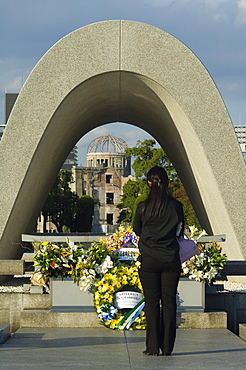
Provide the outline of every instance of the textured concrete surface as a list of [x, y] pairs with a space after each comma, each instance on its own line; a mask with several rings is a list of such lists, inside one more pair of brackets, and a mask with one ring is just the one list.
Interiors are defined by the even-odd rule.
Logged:
[[8, 324], [0, 324], [0, 345], [4, 343], [10, 336], [11, 332], [10, 334], [10, 325]]
[[0, 347], [0, 370], [37, 369], [63, 369], [104, 370], [108, 369], [131, 370], [149, 369], [154, 370], [162, 369], [203, 370], [245, 369], [246, 342], [225, 329], [217, 330], [204, 330], [198, 329], [184, 330], [178, 329], [174, 351], [172, 356], [146, 357], [141, 353], [145, 348], [145, 331], [115, 331], [103, 328], [97, 329], [35, 329], [20, 329]]
[[244, 324], [239, 324], [239, 337], [245, 341], [246, 341], [246, 323]]
[[24, 261], [20, 260], [0, 260], [0, 275], [23, 275], [24, 273]]
[[[89, 311], [65, 310], [57, 309], [59, 310], [25, 310], [20, 313], [20, 327], [27, 327], [64, 328], [74, 328], [78, 327], [83, 328], [97, 328], [101, 326], [97, 319], [95, 311], [87, 312]], [[227, 314], [224, 312], [209, 312], [205, 313], [195, 312], [187, 312], [183, 313], [177, 313], [177, 327], [184, 329], [192, 329], [196, 328], [203, 329], [223, 329], [227, 327]]]
[[[10, 324], [10, 329], [11, 333], [15, 332], [21, 327], [27, 327], [65, 328], [74, 328], [78, 327], [83, 328], [97, 328], [101, 327], [97, 319], [95, 310], [86, 307], [82, 308], [74, 307], [66, 307], [66, 309], [59, 307], [50, 309], [51, 302], [49, 294], [27, 294], [15, 293], [11, 294], [7, 293], [0, 293], [0, 323], [5, 324], [5, 323]], [[190, 328], [203, 329], [216, 329], [227, 328], [227, 313], [222, 311], [218, 312], [177, 312], [177, 327], [184, 329]]]
[[230, 259], [244, 259], [246, 255], [245, 215], [246, 209], [246, 169], [238, 142], [227, 111], [222, 99], [211, 77], [198, 58], [181, 42], [166, 32], [146, 24], [130, 21], [115, 20], [95, 23], [74, 31], [57, 42], [41, 59], [32, 72], [21, 90], [11, 114], [0, 145], [1, 169], [0, 187], [4, 190], [1, 197], [0, 232], [0, 259], [19, 258], [22, 249], [18, 245], [21, 239], [21, 234], [31, 232], [50, 188], [63, 162], [80, 137], [99, 125], [118, 121], [132, 124], [140, 127], [156, 137], [174, 164], [188, 193], [202, 225], [209, 234], [226, 234], [226, 243], [222, 246]]

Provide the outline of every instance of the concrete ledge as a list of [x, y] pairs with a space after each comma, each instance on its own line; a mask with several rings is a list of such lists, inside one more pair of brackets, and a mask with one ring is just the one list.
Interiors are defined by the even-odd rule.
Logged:
[[177, 326], [178, 328], [187, 329], [219, 329], [227, 328], [227, 313], [222, 311], [220, 312], [194, 312], [178, 313], [177, 316]]
[[90, 233], [81, 233], [76, 233], [44, 233], [26, 234], [22, 234], [22, 241], [29, 242], [37, 242], [48, 241], [52, 242], [63, 243], [67, 242], [67, 239], [71, 240], [71, 241], [79, 243], [90, 242], [90, 243], [96, 240], [98, 240], [102, 237], [105, 237], [105, 233], [98, 233], [94, 234]]
[[0, 260], [0, 275], [23, 275], [24, 273], [24, 261], [20, 260]]
[[239, 324], [239, 337], [245, 341], [246, 341], [246, 324]]
[[4, 343], [10, 336], [10, 325], [8, 324], [0, 324], [0, 345]]
[[[24, 327], [63, 328], [96, 328], [101, 327], [95, 312], [79, 312], [75, 311], [71, 312], [61, 312], [46, 310], [23, 310], [20, 317], [20, 327]], [[177, 327], [184, 329], [223, 329], [227, 327], [227, 314], [224, 312], [212, 312], [206, 313], [190, 312], [188, 313], [183, 313], [177, 314]]]
[[24, 294], [23, 297], [23, 310], [46, 310], [50, 309], [50, 304], [51, 306], [50, 300], [51, 302], [50, 295], [51, 294]]
[[95, 312], [52, 312], [49, 310], [25, 310], [21, 312], [20, 321], [20, 327], [24, 328], [25, 327], [30, 328], [34, 327], [45, 328], [97, 328], [101, 327], [98, 320]]

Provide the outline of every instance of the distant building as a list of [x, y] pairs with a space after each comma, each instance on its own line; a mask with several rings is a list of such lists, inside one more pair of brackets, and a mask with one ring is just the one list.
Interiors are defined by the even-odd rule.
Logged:
[[71, 170], [75, 165], [75, 168], [78, 164], [78, 149], [76, 145], [69, 154], [62, 167], [62, 169], [67, 170]]
[[107, 232], [109, 226], [116, 225], [120, 210], [116, 207], [121, 201], [122, 190], [123, 186], [129, 179], [134, 177], [130, 175], [131, 169], [130, 159], [125, 159], [125, 149], [128, 147], [125, 141], [114, 136], [109, 135], [102, 136], [92, 141], [88, 148], [86, 159], [87, 167], [74, 167], [72, 170], [73, 182], [71, 185], [71, 190], [75, 191], [79, 196], [86, 195], [92, 196], [98, 200], [98, 204], [95, 205], [93, 227], [93, 232]]
[[11, 112], [17, 98], [19, 94], [17, 93], [5, 93], [5, 125], [6, 125]]
[[236, 126], [234, 126], [237, 138], [240, 145], [245, 162], [246, 164], [246, 126], [238, 125]]
[[1, 124], [0, 127], [0, 141], [2, 137], [2, 136], [8, 120], [10, 114], [16, 100], [18, 96], [18, 93], [5, 93], [4, 106], [4, 124]]

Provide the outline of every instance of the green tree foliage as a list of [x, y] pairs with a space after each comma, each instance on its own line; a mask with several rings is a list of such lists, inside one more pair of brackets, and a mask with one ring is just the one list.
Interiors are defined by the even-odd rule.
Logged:
[[63, 230], [78, 231], [91, 231], [94, 206], [94, 202], [93, 198], [86, 196], [79, 198], [77, 194], [71, 191], [69, 185], [72, 181], [70, 172], [65, 170], [61, 170], [58, 175], [48, 196], [42, 211], [44, 218], [44, 224], [45, 226], [48, 219], [56, 225], [58, 232], [62, 232]]
[[84, 195], [78, 199], [77, 204], [76, 214], [74, 224], [74, 228], [73, 226], [74, 231], [83, 232], [90, 232], [92, 228], [92, 224], [94, 211], [94, 206], [95, 202], [94, 199], [89, 196], [85, 195]]
[[183, 204], [184, 213], [185, 217], [185, 222], [186, 226], [190, 226], [194, 225], [195, 226], [199, 229], [201, 229], [201, 227], [198, 219], [194, 211], [193, 207], [185, 190], [182, 183], [181, 184], [180, 178], [176, 180], [171, 182], [169, 188], [172, 195]]
[[153, 166], [158, 165], [164, 167], [168, 175], [170, 183], [170, 190], [173, 196], [183, 203], [186, 225], [193, 225], [200, 227], [198, 220], [188, 197], [175, 169], [171, 162], [162, 148], [156, 148], [156, 140], [146, 140], [142, 142], [138, 140], [136, 147], [126, 149], [126, 157], [134, 156], [134, 160], [132, 166], [136, 177], [136, 181], [130, 180], [124, 185], [123, 190], [122, 203], [118, 206], [121, 210], [118, 222], [132, 222], [134, 218], [135, 212], [138, 202], [145, 199], [148, 193], [148, 188], [145, 180], [147, 173]]
[[137, 199], [140, 194], [146, 194], [148, 193], [148, 189], [145, 181], [138, 179], [134, 181], [130, 179], [123, 187], [123, 194], [121, 198], [121, 202], [117, 207], [121, 209], [120, 215], [118, 219], [118, 223], [125, 222], [131, 223], [132, 219], [132, 214], [135, 204], [136, 199]]
[[177, 174], [171, 162], [162, 148], [156, 148], [156, 141], [152, 139], [142, 141], [138, 140], [136, 146], [136, 147], [126, 149], [126, 157], [134, 156], [134, 161], [132, 167], [135, 173], [136, 179], [141, 179], [145, 178], [147, 173], [152, 167], [157, 165], [165, 168], [168, 174], [169, 178], [177, 179]]

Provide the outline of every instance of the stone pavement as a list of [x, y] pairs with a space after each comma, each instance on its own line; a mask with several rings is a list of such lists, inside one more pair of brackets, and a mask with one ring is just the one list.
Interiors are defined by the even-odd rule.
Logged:
[[145, 331], [115, 331], [103, 328], [75, 329], [21, 328], [0, 347], [0, 370], [34, 369], [51, 370], [60, 369], [73, 370], [78, 369], [89, 370], [105, 370], [109, 369], [126, 370], [147, 369], [151, 370], [166, 369], [181, 370], [188, 369], [193, 370], [204, 369], [208, 370], [227, 369], [246, 369], [246, 342], [241, 339], [226, 329], [178, 329], [175, 349], [173, 355], [169, 357], [146, 357], [141, 353], [145, 348]]

